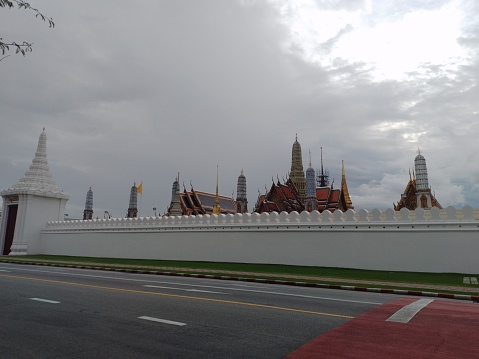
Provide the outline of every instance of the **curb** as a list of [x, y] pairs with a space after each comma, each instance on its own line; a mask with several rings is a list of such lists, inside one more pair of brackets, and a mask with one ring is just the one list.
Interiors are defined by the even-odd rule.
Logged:
[[432, 292], [404, 290], [396, 289], [373, 288], [356, 286], [336, 285], [317, 283], [278, 280], [270, 279], [225, 276], [202, 274], [145, 270], [129, 269], [120, 269], [116, 268], [82, 265], [74, 265], [55, 263], [39, 263], [1, 260], [0, 263], [6, 263], [21, 264], [71, 268], [97, 270], [141, 274], [172, 276], [188, 277], [221, 280], [227, 280], [268, 284], [283, 285], [306, 287], [329, 289], [369, 292], [389, 294], [416, 296], [434, 297], [447, 299], [471, 301], [479, 303], [479, 295], [475, 296], [459, 294], [440, 293]]

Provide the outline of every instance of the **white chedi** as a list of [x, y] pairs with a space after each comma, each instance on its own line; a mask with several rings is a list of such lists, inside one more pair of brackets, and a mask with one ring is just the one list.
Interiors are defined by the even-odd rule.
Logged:
[[45, 128], [40, 135], [35, 156], [28, 170], [22, 178], [14, 185], [1, 193], [1, 195], [18, 194], [35, 194], [35, 195], [51, 197], [68, 199], [67, 195], [63, 193], [62, 189], [54, 181], [50, 172], [46, 156], [46, 139]]

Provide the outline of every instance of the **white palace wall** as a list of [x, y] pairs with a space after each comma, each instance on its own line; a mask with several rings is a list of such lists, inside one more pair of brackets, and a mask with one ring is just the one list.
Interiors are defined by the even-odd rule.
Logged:
[[103, 220], [48, 222], [42, 231], [38, 254], [123, 258], [282, 264], [399, 271], [479, 273], [479, 212], [467, 206], [462, 209], [453, 208], [409, 211], [405, 209], [395, 213], [392, 209], [382, 212], [376, 209], [370, 212], [365, 210], [341, 212], [277, 213], [164, 217], [151, 217], [132, 219], [122, 218]]

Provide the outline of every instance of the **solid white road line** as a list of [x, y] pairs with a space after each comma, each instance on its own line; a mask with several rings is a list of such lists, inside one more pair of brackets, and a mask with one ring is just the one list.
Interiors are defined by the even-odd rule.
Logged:
[[48, 303], [54, 304], [58, 304], [61, 302], [57, 301], [51, 300], [39, 298], [30, 298], [31, 300], [43, 302]]
[[430, 303], [433, 302], [433, 299], [421, 299], [408, 305], [402, 308], [395, 313], [386, 320], [387, 321], [403, 323], [408, 323], [419, 311], [425, 307]]
[[184, 323], [173, 321], [157, 318], [147, 316], [143, 316], [138, 318], [141, 319], [156, 322], [166, 324], [181, 326], [185, 326], [187, 324], [185, 323]]
[[195, 289], [191, 289], [179, 288], [163, 286], [147, 285], [143, 285], [143, 287], [155, 288], [166, 289], [180, 290], [190, 292], [212, 293], [217, 294], [222, 294], [229, 295], [229, 293], [218, 292], [214, 291], [210, 291]]
[[4, 270], [0, 269], [0, 272], [11, 272], [8, 270]]
[[175, 282], [165, 282], [157, 281], [157, 283], [164, 283], [184, 286], [188, 286], [208, 288], [228, 290], [234, 291], [247, 292], [267, 294], [285, 296], [305, 298], [326, 300], [344, 302], [366, 304], [379, 305], [384, 303], [375, 302], [363, 301], [333, 298], [326, 297], [305, 295], [289, 293], [261, 290], [246, 289], [226, 287], [190, 284], [187, 284]]

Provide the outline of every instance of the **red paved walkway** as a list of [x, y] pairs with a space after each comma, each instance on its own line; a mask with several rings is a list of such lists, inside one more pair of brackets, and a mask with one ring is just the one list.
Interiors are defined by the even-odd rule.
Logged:
[[404, 298], [385, 304], [358, 317], [320, 336], [288, 355], [286, 359], [331, 358], [346, 358], [375, 359], [396, 358], [407, 359], [412, 358], [457, 359], [479, 358], [479, 304], [474, 304], [435, 300], [422, 309], [407, 323], [390, 322], [386, 321], [390, 316], [403, 307], [420, 299], [412, 298]]

